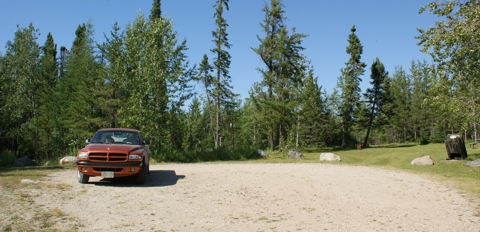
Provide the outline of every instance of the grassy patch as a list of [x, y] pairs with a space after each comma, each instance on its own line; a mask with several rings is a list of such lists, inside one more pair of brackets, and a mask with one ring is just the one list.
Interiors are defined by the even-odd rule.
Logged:
[[48, 166], [44, 167], [36, 166], [28, 166], [26, 167], [16, 167], [0, 168], [0, 174], [1, 186], [7, 189], [14, 189], [26, 186], [20, 182], [24, 179], [37, 180], [41, 180], [50, 174], [54, 172], [59, 171], [76, 168], [76, 166]]
[[[7, 217], [0, 219], [0, 230], [5, 231], [58, 231], [54, 228], [58, 222], [67, 220], [76, 221], [72, 218], [58, 208], [45, 210], [36, 203], [34, 199], [40, 195], [51, 190], [58, 191], [66, 191], [70, 190], [72, 186], [65, 184], [56, 184], [42, 181], [45, 177], [54, 172], [60, 171], [74, 168], [70, 167], [51, 166], [47, 167], [30, 166], [24, 167], [4, 168], [0, 169], [0, 192], [4, 193], [0, 201], [0, 205], [2, 205], [2, 209]], [[21, 181], [27, 179], [40, 182], [26, 184]]]

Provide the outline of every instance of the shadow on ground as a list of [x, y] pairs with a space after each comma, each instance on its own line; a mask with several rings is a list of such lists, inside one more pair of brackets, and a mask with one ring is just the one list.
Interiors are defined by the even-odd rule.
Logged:
[[174, 170], [150, 170], [150, 172], [146, 179], [145, 183], [140, 185], [134, 184], [132, 177], [126, 177], [110, 179], [102, 179], [99, 181], [94, 181], [90, 180], [88, 184], [92, 184], [100, 186], [123, 187], [137, 187], [141, 188], [148, 187], [166, 187], [176, 185], [179, 179], [184, 179], [186, 175], [177, 175]]

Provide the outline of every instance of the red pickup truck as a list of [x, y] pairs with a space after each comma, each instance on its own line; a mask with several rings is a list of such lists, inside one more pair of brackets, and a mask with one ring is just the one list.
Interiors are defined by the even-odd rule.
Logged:
[[79, 183], [87, 183], [90, 176], [100, 176], [104, 178], [111, 178], [131, 176], [136, 184], [143, 184], [149, 171], [149, 165], [150, 151], [148, 146], [149, 142], [143, 139], [140, 131], [132, 129], [116, 128], [102, 129], [96, 132], [91, 140], [86, 140], [87, 145], [78, 152], [77, 157], [77, 178]]

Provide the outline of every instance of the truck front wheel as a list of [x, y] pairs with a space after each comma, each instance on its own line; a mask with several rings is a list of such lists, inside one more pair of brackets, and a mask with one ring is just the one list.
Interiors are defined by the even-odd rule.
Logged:
[[145, 162], [146, 161], [142, 161], [142, 166], [140, 171], [139, 172], [139, 173], [134, 176], [133, 175], [133, 180], [135, 184], [144, 184], [144, 182], [145, 182], [148, 170], [148, 168]]
[[88, 183], [89, 179], [89, 176], [84, 175], [84, 174], [77, 170], [77, 179], [79, 183]]

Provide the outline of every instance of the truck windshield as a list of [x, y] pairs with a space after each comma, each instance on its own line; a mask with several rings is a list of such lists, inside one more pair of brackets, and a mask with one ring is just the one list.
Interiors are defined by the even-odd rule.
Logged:
[[122, 131], [100, 131], [96, 133], [92, 139], [91, 143], [95, 143], [114, 144], [124, 144], [139, 145], [139, 142], [138, 133], [134, 132]]

